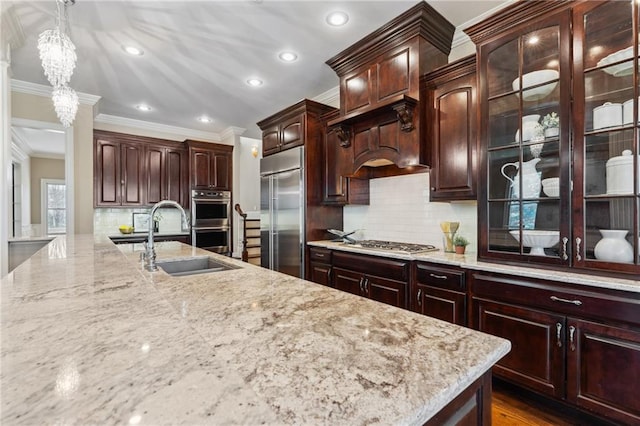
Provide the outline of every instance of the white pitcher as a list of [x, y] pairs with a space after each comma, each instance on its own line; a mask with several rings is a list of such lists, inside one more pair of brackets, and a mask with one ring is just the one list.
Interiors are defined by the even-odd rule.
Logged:
[[[540, 158], [534, 158], [526, 162], [522, 163], [522, 170], [519, 170], [519, 162], [507, 163], [502, 166], [501, 171], [502, 175], [511, 182], [512, 190], [512, 198], [519, 198], [519, 186], [520, 176], [522, 173], [523, 179], [522, 184], [523, 194], [522, 198], [535, 198], [539, 197], [541, 188], [541, 173], [536, 170], [536, 165], [540, 160]], [[506, 175], [504, 169], [509, 166], [514, 166], [518, 171], [513, 179]]]

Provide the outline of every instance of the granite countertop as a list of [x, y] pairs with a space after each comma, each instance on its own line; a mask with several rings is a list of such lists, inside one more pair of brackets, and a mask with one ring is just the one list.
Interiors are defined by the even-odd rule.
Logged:
[[1, 423], [6, 424], [345, 424], [422, 424], [509, 352], [509, 341], [234, 260], [173, 241], [156, 244], [158, 259], [207, 255], [242, 268], [228, 271], [179, 278], [144, 270], [139, 259], [142, 244], [116, 245], [104, 236], [77, 235], [58, 238], [1, 280], [1, 312], [2, 316]]
[[42, 242], [47, 242], [51, 241], [56, 237], [52, 236], [30, 236], [26, 237], [13, 237], [8, 239], [8, 243], [21, 243]]
[[327, 241], [317, 241], [306, 243], [310, 246], [320, 247], [335, 250], [380, 256], [399, 259], [424, 261], [470, 269], [488, 272], [504, 273], [518, 276], [548, 280], [625, 291], [640, 292], [640, 280], [601, 276], [572, 272], [537, 268], [530, 266], [518, 266], [478, 261], [474, 253], [462, 255], [440, 251], [423, 253], [413, 255], [400, 253], [395, 253], [373, 249], [364, 248], [357, 245], [345, 244], [341, 242]]
[[[107, 236], [111, 239], [121, 239], [142, 238], [146, 238], [148, 235], [148, 231], [146, 232], [135, 232], [127, 234], [117, 233], [119, 234], [111, 234]], [[189, 236], [191, 232], [187, 231], [181, 231], [179, 232], [154, 232], [154, 237], [180, 236]]]

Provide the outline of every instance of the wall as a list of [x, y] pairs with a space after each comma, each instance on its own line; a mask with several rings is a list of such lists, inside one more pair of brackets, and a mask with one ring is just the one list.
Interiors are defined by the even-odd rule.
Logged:
[[358, 239], [373, 239], [425, 244], [432, 244], [443, 250], [442, 234], [439, 223], [443, 221], [460, 221], [458, 234], [466, 237], [472, 243], [466, 248], [470, 252], [477, 252], [477, 205], [476, 201], [451, 203], [429, 202], [429, 173], [421, 173], [411, 175], [374, 179], [370, 180], [370, 206], [344, 206], [344, 231], [361, 230], [354, 235]]
[[[93, 233], [93, 227], [93, 106], [80, 103], [73, 127], [74, 148], [73, 152], [74, 206], [74, 233]], [[13, 91], [11, 101], [12, 118], [18, 118], [59, 124], [50, 98], [48, 97]]]
[[42, 158], [32, 157], [30, 161], [30, 185], [31, 215], [31, 224], [41, 224], [41, 179], [65, 179], [65, 161], [63, 160]]

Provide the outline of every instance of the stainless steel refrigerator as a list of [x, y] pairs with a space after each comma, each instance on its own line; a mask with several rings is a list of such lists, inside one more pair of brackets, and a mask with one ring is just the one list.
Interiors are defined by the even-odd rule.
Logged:
[[305, 224], [304, 217], [305, 201], [304, 192], [304, 147], [298, 147], [265, 157], [260, 162], [261, 189], [261, 266], [297, 277], [304, 278], [304, 249]]

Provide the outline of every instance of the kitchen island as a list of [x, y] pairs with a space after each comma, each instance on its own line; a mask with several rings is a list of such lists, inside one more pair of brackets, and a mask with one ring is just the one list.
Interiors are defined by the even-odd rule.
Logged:
[[174, 242], [157, 243], [158, 259], [208, 255], [241, 269], [175, 278], [161, 271], [150, 273], [144, 270], [140, 258], [142, 244], [115, 245], [107, 237], [79, 235], [58, 238], [2, 280], [2, 424], [422, 424], [446, 413], [451, 401], [462, 401], [463, 413], [479, 409], [473, 396], [478, 383], [486, 385], [476, 394], [490, 396], [490, 367], [509, 351], [509, 341], [362, 298]]

